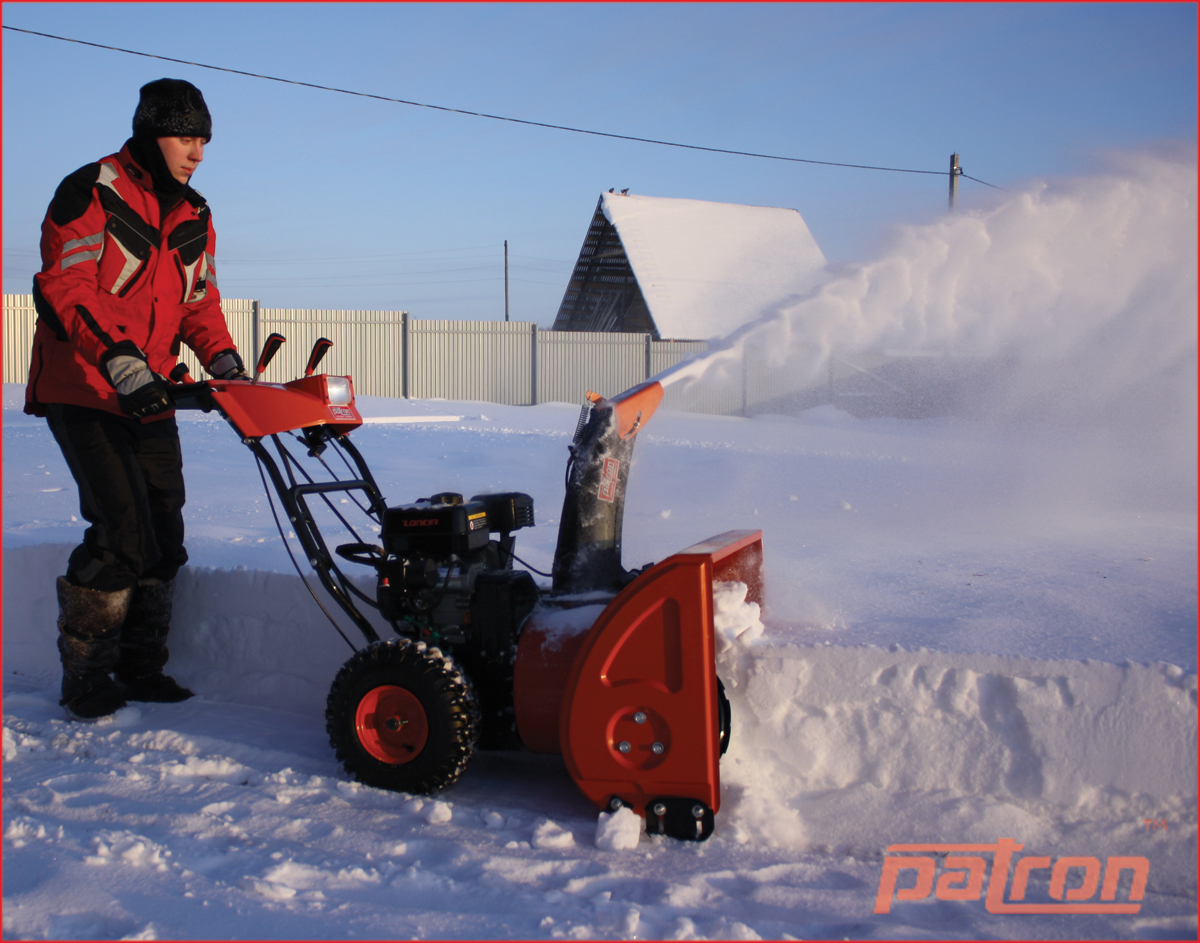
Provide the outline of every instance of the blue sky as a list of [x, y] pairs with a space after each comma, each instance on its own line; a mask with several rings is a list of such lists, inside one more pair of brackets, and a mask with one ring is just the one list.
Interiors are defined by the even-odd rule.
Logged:
[[[228, 68], [421, 102], [640, 137], [819, 160], [943, 171], [956, 151], [967, 174], [1001, 187], [1095, 170], [1115, 151], [1150, 149], [1196, 140], [1197, 7], [1193, 4], [702, 4], [4, 3], [3, 24]], [[511, 318], [550, 325], [600, 192], [614, 186], [649, 195], [798, 208], [832, 263], [851, 263], [877, 254], [897, 224], [924, 221], [946, 211], [947, 177], [867, 171], [713, 154], [530, 127], [332, 93], [5, 31], [3, 35], [3, 291], [25, 293], [36, 266], [39, 225], [57, 182], [73, 169], [119, 148], [128, 135], [140, 84], [164, 76], [186, 78], [202, 88], [214, 117], [214, 137], [193, 183], [213, 205], [222, 293], [276, 307], [403, 309], [420, 318], [504, 318], [503, 242], [510, 242]], [[959, 209], [987, 205], [998, 192], [963, 179]]]

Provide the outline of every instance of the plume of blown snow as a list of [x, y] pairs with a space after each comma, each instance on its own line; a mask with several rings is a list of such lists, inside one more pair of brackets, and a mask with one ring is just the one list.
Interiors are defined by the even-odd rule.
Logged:
[[775, 368], [786, 367], [799, 383], [820, 377], [832, 354], [893, 350], [941, 352], [967, 373], [966, 391], [948, 412], [994, 420], [1112, 429], [1115, 450], [1137, 458], [1132, 473], [1174, 468], [1181, 489], [1192, 491], [1196, 445], [1196, 149], [1169, 152], [1113, 156], [1107, 170], [1089, 176], [1033, 182], [1016, 192], [1000, 194], [990, 206], [900, 228], [891, 247], [878, 259], [842, 269], [810, 293], [745, 326], [700, 355], [658, 375], [664, 386], [718, 383], [731, 365], [747, 356]]

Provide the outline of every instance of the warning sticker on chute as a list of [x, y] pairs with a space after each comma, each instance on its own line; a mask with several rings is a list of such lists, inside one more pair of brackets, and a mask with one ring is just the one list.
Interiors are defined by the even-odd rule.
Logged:
[[603, 465], [598, 492], [599, 499], [608, 502], [614, 502], [617, 486], [620, 463], [616, 458], [606, 458]]

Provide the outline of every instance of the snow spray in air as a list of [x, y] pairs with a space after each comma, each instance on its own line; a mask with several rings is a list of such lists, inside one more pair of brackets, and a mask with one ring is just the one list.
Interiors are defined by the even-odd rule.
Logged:
[[890, 250], [878, 259], [833, 273], [810, 294], [790, 301], [657, 377], [666, 386], [716, 383], [742, 358], [787, 371], [796, 384], [815, 384], [832, 356], [887, 350], [937, 352], [957, 364], [972, 417], [1110, 428], [1126, 443], [1167, 453], [1166, 460], [1194, 468], [1196, 416], [1196, 154], [1190, 147], [1185, 153], [1124, 155], [1113, 159], [1109, 170], [1089, 176], [1033, 184], [998, 196], [990, 207], [901, 228]]

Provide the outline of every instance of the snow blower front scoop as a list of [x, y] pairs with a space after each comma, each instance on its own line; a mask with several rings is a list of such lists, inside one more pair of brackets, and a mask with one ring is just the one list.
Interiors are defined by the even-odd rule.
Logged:
[[[331, 623], [356, 652], [339, 670], [328, 695], [325, 724], [337, 757], [356, 780], [395, 792], [432, 793], [457, 781], [476, 748], [558, 753], [583, 794], [604, 811], [629, 807], [645, 819], [648, 832], [701, 841], [711, 835], [720, 802], [719, 760], [728, 745], [731, 711], [715, 666], [713, 583], [732, 580], [746, 584], [748, 601], [763, 602], [761, 531], [730, 531], [689, 547], [654, 565], [630, 572], [620, 562], [624, 499], [635, 438], [660, 404], [664, 391], [657, 381], [638, 385], [609, 400], [590, 392], [570, 447], [564, 502], [549, 587], [539, 587], [529, 572], [514, 568], [515, 531], [534, 525], [533, 498], [518, 492], [464, 496], [446, 492], [402, 506], [388, 506], [349, 434], [361, 424], [350, 378], [314, 374], [331, 342], [318, 340], [302, 378], [282, 385], [257, 382], [284, 338], [272, 334], [259, 357], [254, 380], [192, 382], [181, 368], [173, 376], [176, 407], [219, 411], [255, 456], [320, 582], [366, 640], [357, 647], [328, 612]], [[364, 592], [344, 571], [339, 559], [374, 571], [375, 593]], [[352, 539], [330, 550], [322, 531], [335, 526]], [[369, 523], [355, 526], [344, 514], [347, 503], [357, 506]], [[381, 638], [375, 624], [387, 623], [395, 637]], [[344, 471], [325, 460], [337, 454]]]

